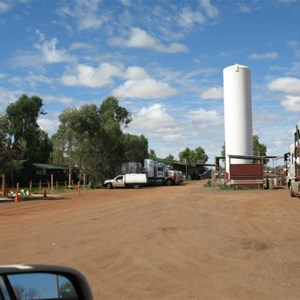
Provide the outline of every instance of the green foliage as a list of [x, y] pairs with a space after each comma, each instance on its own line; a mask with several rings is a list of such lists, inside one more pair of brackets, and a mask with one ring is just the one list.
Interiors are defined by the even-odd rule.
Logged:
[[129, 162], [139, 162], [143, 163], [144, 159], [148, 157], [148, 141], [144, 135], [139, 136], [128, 134], [124, 134], [124, 145], [125, 157], [124, 161]]
[[42, 163], [47, 162], [52, 149], [52, 144], [45, 132], [41, 130], [37, 122], [39, 117], [46, 114], [42, 109], [43, 103], [42, 99], [36, 96], [29, 97], [23, 94], [17, 101], [8, 105], [6, 111], [6, 117], [8, 124], [8, 133], [13, 141], [13, 148], [18, 154], [18, 159], [27, 160]]
[[59, 163], [63, 162], [68, 164], [70, 171], [76, 166], [79, 171], [79, 178], [84, 171], [89, 176], [89, 180], [98, 183], [107, 177], [115, 175], [125, 158], [125, 149], [124, 136], [121, 126], [128, 126], [131, 120], [131, 116], [129, 112], [118, 104], [118, 100], [114, 97], [107, 97], [102, 103], [99, 108], [93, 104], [83, 106], [79, 108], [66, 109], [59, 117], [60, 123], [58, 131], [52, 138], [54, 144], [53, 163]]
[[191, 149], [187, 147], [185, 150], [179, 153], [179, 158], [180, 162], [186, 164], [186, 165], [200, 163], [206, 163], [208, 159], [208, 157], [202, 147], [198, 147], [194, 150], [189, 150]]
[[254, 135], [253, 138], [253, 155], [258, 156], [266, 156], [267, 154], [267, 148], [263, 143], [262, 145], [259, 141], [259, 137], [256, 135]]
[[4, 174], [6, 175], [13, 167], [13, 160], [15, 156], [15, 154], [12, 148], [13, 147], [11, 138], [8, 135], [8, 122], [0, 113], [0, 154], [1, 152], [0, 159], [0, 175]]
[[151, 159], [153, 159], [157, 158], [155, 151], [152, 149], [150, 149], [148, 157]]
[[174, 160], [174, 156], [171, 154], [170, 154], [166, 157], [164, 158], [167, 160]]

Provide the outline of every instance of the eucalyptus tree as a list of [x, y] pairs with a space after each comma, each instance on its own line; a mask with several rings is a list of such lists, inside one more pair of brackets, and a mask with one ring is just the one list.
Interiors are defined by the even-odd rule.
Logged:
[[175, 159], [173, 155], [172, 154], [168, 154], [168, 156], [164, 158], [167, 160], [172, 160], [173, 161]]
[[43, 100], [37, 96], [29, 97], [23, 94], [17, 101], [8, 105], [6, 109], [6, 117], [8, 124], [8, 132], [12, 139], [13, 143], [13, 147], [18, 153], [18, 159], [28, 160], [34, 162], [47, 162], [52, 149], [51, 143], [46, 132], [41, 129], [37, 122], [40, 116], [47, 114], [43, 109]]
[[143, 163], [145, 158], [148, 158], [148, 142], [147, 138], [143, 135], [138, 136], [129, 134], [124, 134], [124, 148], [125, 154], [124, 152], [125, 158], [123, 159], [127, 162], [138, 162]]
[[2, 190], [4, 189], [5, 181], [5, 175], [8, 175], [11, 170], [13, 167], [14, 154], [15, 154], [12, 147], [12, 143], [11, 139], [8, 135], [8, 123], [4, 116], [0, 113], [0, 154], [1, 152], [0, 159], [0, 175], [2, 179]]
[[208, 159], [208, 157], [203, 148], [199, 146], [195, 150], [191, 150], [189, 147], [185, 148], [186, 149], [179, 153], [179, 158], [180, 162], [185, 163], [186, 165], [198, 163], [206, 163]]
[[118, 100], [114, 97], [107, 97], [102, 103], [99, 108], [93, 104], [88, 104], [78, 108], [71, 108], [64, 111], [59, 117], [60, 124], [57, 133], [53, 136], [54, 148], [53, 159], [62, 160], [68, 164], [70, 172], [76, 167], [79, 171], [84, 172], [89, 175], [91, 180], [95, 182], [101, 181], [104, 177], [114, 175], [121, 165], [124, 160], [124, 140], [122, 126], [127, 126], [131, 120], [131, 115], [126, 109], [120, 106]]

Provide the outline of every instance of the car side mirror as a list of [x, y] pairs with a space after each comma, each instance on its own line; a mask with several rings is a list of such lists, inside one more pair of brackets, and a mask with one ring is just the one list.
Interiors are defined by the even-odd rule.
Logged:
[[60, 266], [38, 265], [11, 265], [7, 266], [0, 266], [0, 300], [37, 300], [41, 299], [54, 300], [63, 300], [91, 300], [93, 299], [90, 287], [86, 279], [81, 273], [74, 269]]

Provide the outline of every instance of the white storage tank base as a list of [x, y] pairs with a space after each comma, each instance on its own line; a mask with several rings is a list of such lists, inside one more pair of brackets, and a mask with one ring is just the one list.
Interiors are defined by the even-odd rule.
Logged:
[[[225, 143], [226, 165], [226, 173], [229, 174], [229, 159], [228, 155], [242, 155], [249, 156], [253, 155], [252, 110], [251, 87], [251, 73], [249, 67], [236, 64], [228, 67], [223, 70], [224, 90], [224, 109], [225, 131]], [[249, 160], [237, 159], [231, 159], [231, 164], [242, 164], [249, 163]]]

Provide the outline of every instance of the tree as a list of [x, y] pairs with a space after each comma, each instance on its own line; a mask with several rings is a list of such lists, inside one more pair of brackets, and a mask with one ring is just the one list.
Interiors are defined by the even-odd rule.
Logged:
[[191, 149], [187, 147], [185, 150], [179, 153], [179, 158], [180, 162], [186, 164], [186, 165], [200, 163], [206, 163], [208, 159], [208, 157], [202, 147], [198, 147], [194, 150], [191, 150]]
[[138, 136], [137, 135], [125, 134], [124, 137], [124, 142], [125, 160], [123, 161], [130, 162], [139, 162], [143, 163], [144, 159], [148, 157], [148, 141], [144, 135]]
[[36, 96], [29, 97], [23, 94], [17, 101], [8, 105], [6, 111], [6, 117], [8, 121], [8, 132], [13, 141], [13, 147], [18, 153], [18, 158], [35, 162], [46, 162], [49, 158], [52, 147], [47, 134], [41, 130], [37, 122], [39, 117], [47, 113], [42, 109], [43, 105], [43, 100]]
[[5, 175], [8, 175], [9, 173], [13, 168], [13, 163], [15, 156], [15, 154], [12, 147], [12, 143], [11, 139], [8, 135], [8, 123], [6, 119], [0, 114], [0, 154], [1, 152], [0, 159], [0, 176], [2, 176], [2, 191], [4, 191], [5, 185]]
[[148, 157], [151, 159], [156, 159], [157, 157], [155, 151], [152, 149], [150, 149]]
[[186, 164], [184, 165], [189, 165], [191, 162], [193, 154], [192, 153], [189, 147], [188, 147], [186, 148], [185, 149], [185, 150], [179, 153], [179, 158], [180, 162]]
[[99, 110], [100, 118], [100, 123], [102, 130], [102, 144], [101, 159], [98, 161], [100, 169], [102, 170], [104, 176], [111, 176], [115, 175], [120, 168], [125, 158], [124, 139], [123, 137], [122, 126], [127, 127], [132, 119], [131, 114], [123, 107], [119, 106], [119, 102], [117, 98], [111, 96], [106, 98], [100, 106]]
[[[263, 143], [262, 145], [259, 141], [260, 138], [256, 135], [253, 135], [253, 155], [258, 156], [266, 156], [267, 154], [267, 148]], [[222, 147], [221, 154], [221, 155], [225, 157], [225, 141]]]
[[259, 137], [256, 135], [254, 135], [253, 138], [253, 155], [258, 156], [266, 156], [267, 154], [267, 148], [263, 143], [262, 145], [259, 141]]
[[98, 182], [104, 179], [105, 177], [114, 175], [120, 169], [125, 156], [124, 135], [122, 131], [122, 126], [128, 126], [131, 120], [131, 116], [129, 112], [118, 104], [118, 100], [114, 97], [107, 97], [99, 107], [93, 104], [87, 105], [78, 108], [67, 109], [59, 116], [60, 124], [57, 132], [52, 139], [55, 144], [53, 158], [60, 161], [65, 160], [69, 166], [70, 174], [74, 167], [77, 167], [80, 173], [84, 172], [89, 175], [92, 181]]
[[12, 146], [12, 142], [8, 135], [8, 123], [6, 119], [0, 114], [0, 154], [1, 152], [0, 161], [0, 174], [6, 173], [5, 172], [5, 170], [11, 165], [13, 158]]
[[174, 156], [171, 154], [170, 154], [166, 157], [164, 158], [167, 160], [174, 160]]
[[202, 147], [198, 147], [194, 150], [194, 154], [192, 159], [194, 163], [206, 163], [208, 159], [208, 157], [203, 148]]

